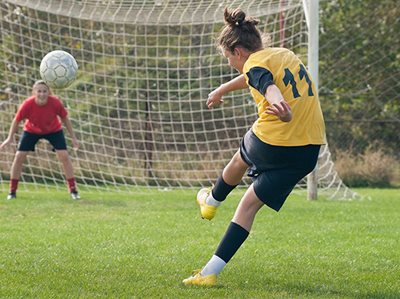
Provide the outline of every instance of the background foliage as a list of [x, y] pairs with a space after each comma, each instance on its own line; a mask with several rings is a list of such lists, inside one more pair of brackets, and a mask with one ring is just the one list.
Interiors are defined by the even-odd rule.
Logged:
[[400, 72], [400, 37], [398, 33], [400, 29], [400, 11], [397, 1], [388, 0], [378, 1], [321, 1], [320, 68], [320, 93], [323, 103], [324, 114], [329, 124], [329, 137], [336, 141], [330, 143], [336, 148], [349, 149], [349, 145], [354, 150], [359, 152], [365, 150], [370, 144], [377, 143], [384, 146], [383, 150], [399, 156], [399, 152], [396, 148], [399, 142], [399, 136], [397, 131], [400, 121], [400, 86], [398, 80]]
[[[338, 162], [336, 166], [344, 180], [350, 185], [387, 185], [400, 183], [399, 161], [400, 153], [398, 149], [400, 142], [400, 85], [398, 80], [400, 73], [400, 11], [397, 1], [389, 0], [375, 1], [371, 0], [363, 1], [352, 0], [348, 1], [321, 1], [320, 22], [320, 95], [327, 124], [327, 131], [330, 148]], [[380, 166], [380, 170], [375, 169]], [[375, 177], [372, 181], [371, 176]]]

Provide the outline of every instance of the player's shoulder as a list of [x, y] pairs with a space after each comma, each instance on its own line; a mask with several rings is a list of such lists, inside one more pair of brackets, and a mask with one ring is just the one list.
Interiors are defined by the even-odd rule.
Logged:
[[250, 55], [252, 56], [249, 56], [255, 59], [262, 59], [268, 57], [279, 55], [296, 55], [291, 50], [286, 48], [280, 47], [269, 47], [265, 48]]
[[58, 96], [54, 95], [49, 95], [48, 98], [49, 101], [56, 101], [61, 102], [60, 98]]
[[256, 66], [265, 66], [269, 68], [275, 66], [273, 65], [278, 65], [283, 61], [287, 59], [291, 56], [295, 56], [295, 54], [290, 50], [286, 48], [276, 47], [268, 47], [256, 52], [255, 52], [250, 55], [248, 60], [245, 65], [249, 68]]
[[267, 59], [271, 62], [276, 63], [289, 63], [292, 61], [298, 61], [299, 57], [291, 50], [286, 48], [280, 48], [276, 47], [278, 48], [268, 48], [266, 52]]
[[35, 96], [31, 96], [25, 99], [24, 100], [21, 104], [21, 106], [27, 106], [32, 105], [35, 101]]
[[23, 102], [25, 103], [29, 103], [34, 102], [35, 98], [35, 96], [30, 96], [26, 98]]
[[48, 102], [54, 105], [63, 105], [63, 104], [62, 100], [58, 97], [54, 95], [49, 95], [48, 98]]

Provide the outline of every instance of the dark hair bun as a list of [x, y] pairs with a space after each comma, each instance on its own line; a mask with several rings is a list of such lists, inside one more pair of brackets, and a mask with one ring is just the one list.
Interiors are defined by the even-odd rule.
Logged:
[[256, 25], [260, 22], [259, 21], [252, 18], [250, 18], [246, 19], [246, 15], [244, 11], [239, 8], [235, 9], [231, 11], [227, 8], [225, 8], [224, 13], [224, 17], [225, 23], [231, 26], [240, 26], [245, 23], [248, 23], [252, 25]]
[[238, 8], [232, 11], [229, 11], [228, 8], [225, 8], [224, 13], [224, 17], [225, 23], [229, 24], [233, 26], [237, 26], [242, 24], [245, 19], [246, 15], [242, 10]]

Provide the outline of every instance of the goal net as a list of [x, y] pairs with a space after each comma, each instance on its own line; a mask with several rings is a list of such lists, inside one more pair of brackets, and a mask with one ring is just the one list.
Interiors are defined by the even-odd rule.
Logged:
[[[304, 6], [307, 1], [295, 0], [222, 1], [157, 0], [148, 1], [122, 0], [107, 1], [93, 0], [5, 0], [0, 3], [1, 36], [0, 63], [2, 71], [0, 75], [0, 138], [5, 140], [13, 117], [19, 104], [30, 94], [33, 82], [39, 78], [39, 64], [44, 55], [53, 50], [64, 50], [72, 54], [79, 64], [78, 78], [69, 89], [53, 91], [64, 102], [81, 146], [77, 152], [70, 150], [79, 186], [95, 186], [98, 190], [109, 189], [132, 190], [132, 186], [150, 186], [159, 188], [182, 187], [195, 187], [212, 184], [238, 148], [241, 138], [257, 117], [255, 104], [246, 90], [227, 95], [221, 108], [208, 110], [205, 105], [208, 93], [237, 74], [215, 48], [215, 38], [223, 23], [223, 10], [225, 6], [240, 7], [250, 15], [261, 19], [260, 30], [271, 34], [273, 46], [289, 47], [307, 63], [308, 31]], [[61, 167], [47, 142], [39, 142], [35, 153], [28, 156], [20, 181], [40, 185], [64, 187], [65, 181]], [[328, 148], [324, 147], [321, 151], [317, 174], [319, 190], [327, 190], [332, 197], [349, 197], [350, 191], [345, 187], [335, 171]], [[6, 190], [11, 165], [15, 151], [15, 146], [0, 153], [1, 187]], [[297, 187], [304, 188], [307, 181], [303, 181]], [[243, 184], [249, 183], [245, 178]]]

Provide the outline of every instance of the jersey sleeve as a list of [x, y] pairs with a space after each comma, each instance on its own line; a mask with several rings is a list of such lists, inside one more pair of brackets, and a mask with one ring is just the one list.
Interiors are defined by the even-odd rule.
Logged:
[[274, 84], [273, 80], [273, 76], [271, 72], [267, 69], [262, 67], [253, 67], [245, 74], [247, 75], [249, 79], [248, 84], [249, 82], [249, 85], [257, 90], [264, 96], [268, 87], [273, 84]]
[[58, 106], [57, 113], [62, 119], [66, 117], [68, 114], [68, 112], [64, 106], [61, 100], [57, 99]]
[[20, 106], [17, 111], [15, 118], [17, 122], [20, 122], [26, 118], [27, 118], [27, 112], [28, 110], [27, 103], [25, 100]]

